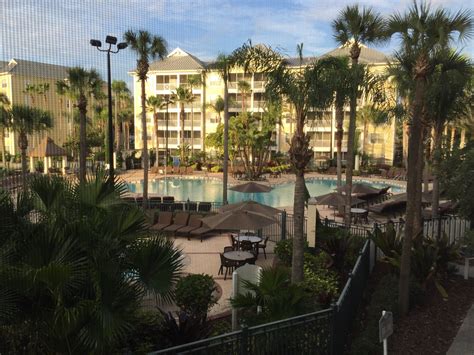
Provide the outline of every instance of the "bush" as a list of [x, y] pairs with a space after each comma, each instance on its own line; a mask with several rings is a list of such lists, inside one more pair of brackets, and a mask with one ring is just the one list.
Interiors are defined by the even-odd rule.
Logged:
[[176, 303], [187, 316], [198, 319], [206, 319], [208, 312], [213, 305], [217, 303], [213, 293], [216, 289], [216, 287], [213, 279], [210, 275], [202, 274], [192, 274], [181, 278], [176, 284], [175, 299]]
[[315, 269], [311, 268], [310, 265], [305, 262], [304, 273], [304, 281], [302, 285], [306, 290], [316, 297], [318, 303], [324, 307], [329, 306], [332, 301], [337, 297], [338, 293], [338, 278], [336, 273], [332, 271], [323, 268]]
[[[293, 239], [289, 238], [291, 239], [285, 239], [280, 241], [276, 243], [274, 250], [275, 253], [279, 260], [286, 266], [291, 266], [292, 262], [292, 257]], [[309, 250], [308, 249], [308, 245], [306, 241], [305, 242], [305, 251]]]
[[461, 249], [464, 254], [468, 256], [474, 256], [474, 231], [472, 230], [467, 232], [463, 240]]
[[214, 173], [221, 172], [223, 171], [222, 167], [218, 166], [214, 166], [209, 170]]

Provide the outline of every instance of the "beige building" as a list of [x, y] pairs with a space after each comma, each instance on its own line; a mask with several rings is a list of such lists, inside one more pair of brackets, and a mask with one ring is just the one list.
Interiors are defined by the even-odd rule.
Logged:
[[[219, 115], [209, 107], [219, 96], [224, 97], [224, 84], [218, 72], [209, 68], [209, 63], [202, 61], [186, 51], [176, 48], [164, 59], [151, 63], [146, 84], [146, 97], [157, 95], [170, 97], [178, 87], [186, 85], [189, 89], [188, 78], [193, 75], [201, 76], [203, 84], [193, 88], [194, 102], [185, 106], [184, 134], [186, 144], [191, 144], [191, 136], [194, 135], [194, 149], [198, 151], [202, 149], [205, 135], [215, 131], [219, 122]], [[235, 115], [242, 111], [242, 97], [238, 88], [238, 82], [244, 79], [250, 86], [250, 91], [245, 97], [245, 109], [251, 112], [261, 112], [264, 105], [265, 77], [261, 74], [250, 74], [237, 69], [230, 72], [228, 88], [231, 104], [229, 110], [231, 115]], [[305, 129], [310, 134], [316, 164], [322, 164], [336, 155], [336, 134], [335, 109], [330, 109], [320, 117], [312, 119]], [[367, 153], [375, 159], [392, 165], [394, 153], [395, 122], [380, 126], [368, 125], [366, 141]], [[154, 127], [153, 112], [147, 112], [148, 148], [156, 149], [156, 131], [158, 132], [160, 153], [165, 151], [166, 108], [158, 111], [158, 127]], [[178, 103], [168, 105], [168, 128], [169, 132], [168, 147], [174, 154], [181, 144], [181, 129], [180, 108]], [[294, 129], [294, 121], [291, 111], [284, 112], [281, 127], [275, 127], [276, 151], [287, 152]], [[369, 65], [372, 71], [382, 71], [387, 65], [387, 57], [382, 53], [363, 46], [360, 57], [360, 62]], [[134, 72], [129, 73], [134, 77], [135, 119], [135, 146], [138, 150], [142, 147], [141, 136], [140, 100], [141, 90], [140, 84]], [[335, 56], [348, 55], [349, 49], [342, 47], [325, 54]], [[359, 124], [359, 146], [362, 147], [364, 128]], [[289, 63], [299, 67], [299, 59], [289, 58]], [[343, 145], [343, 153], [347, 150], [346, 133]], [[310, 62], [313, 58], [305, 58], [302, 64]], [[358, 106], [364, 106], [362, 99]], [[349, 113], [346, 107], [347, 118]]]
[[[56, 82], [67, 77], [67, 67], [56, 65], [17, 59], [12, 59], [8, 62], [0, 61], [0, 92], [5, 93], [12, 104], [23, 105], [27, 105], [49, 111], [53, 117], [53, 126], [50, 130], [28, 137], [29, 150], [34, 149], [47, 136], [51, 138], [60, 146], [64, 143], [69, 135], [71, 135], [73, 127], [72, 112], [72, 104], [70, 100], [65, 97], [59, 96], [56, 92]], [[13, 155], [19, 153], [17, 134], [11, 131], [7, 131], [5, 139], [6, 151]], [[38, 92], [28, 92], [27, 87], [32, 85], [36, 86], [40, 85], [47, 89]]]

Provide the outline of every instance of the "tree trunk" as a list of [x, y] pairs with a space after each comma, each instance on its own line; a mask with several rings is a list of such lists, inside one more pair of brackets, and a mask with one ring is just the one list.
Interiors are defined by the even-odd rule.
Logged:
[[155, 167], [158, 168], [159, 166], [159, 133], [158, 120], [158, 116], [156, 110], [155, 110], [153, 115], [154, 119], [155, 136], [156, 154]]
[[26, 153], [28, 146], [28, 141], [27, 136], [24, 132], [20, 132], [19, 137], [19, 146], [21, 153], [21, 159], [22, 179], [22, 186], [24, 190], [26, 188], [27, 172], [27, 157]]
[[79, 162], [79, 179], [81, 183], [85, 182], [86, 178], [86, 167], [87, 147], [86, 126], [87, 102], [85, 97], [81, 95], [80, 101], [77, 106], [78, 106], [80, 117], [80, 126], [79, 139], [80, 143]]
[[409, 307], [409, 286], [411, 263], [411, 253], [412, 241], [416, 234], [415, 217], [418, 203], [416, 201], [419, 180], [418, 177], [418, 167], [421, 163], [419, 160], [419, 151], [422, 144], [422, 125], [421, 118], [426, 82], [424, 77], [418, 77], [416, 80], [415, 93], [412, 112], [412, 119], [408, 144], [408, 154], [407, 159], [408, 163], [407, 170], [407, 195], [414, 198], [407, 198], [406, 215], [406, 221], [402, 249], [399, 284], [399, 302], [400, 314], [403, 316], [407, 314]]
[[369, 154], [367, 153], [368, 149], [368, 123], [366, 119], [364, 123], [363, 134], [363, 153], [365, 154]]
[[148, 203], [148, 173], [149, 165], [148, 146], [147, 135], [146, 112], [146, 89], [145, 82], [146, 78], [141, 77], [141, 106], [142, 110], [141, 114], [142, 136], [142, 145], [143, 143], [142, 157], [144, 173], [143, 190], [143, 208], [146, 208]]
[[338, 187], [342, 186], [342, 150], [343, 130], [343, 126], [344, 112], [342, 106], [336, 106], [336, 135], [337, 139], [336, 143], [337, 155], [337, 185]]
[[115, 135], [115, 150], [117, 154], [120, 150], [120, 130], [118, 116], [118, 99], [116, 96], [114, 106], [115, 106], [114, 115]]
[[461, 129], [460, 137], [460, 141], [459, 148], [463, 149], [465, 145], [466, 129], [464, 128]]
[[408, 165], [407, 161], [408, 151], [409, 129], [409, 126], [405, 119], [403, 122], [402, 133], [402, 142], [403, 160], [403, 164], [406, 169]]
[[229, 120], [228, 93], [228, 85], [227, 80], [228, 79], [224, 78], [224, 138], [223, 146], [224, 145], [223, 169], [223, 203], [224, 205], [228, 203], [227, 198], [227, 194], [228, 172], [228, 166], [229, 152], [228, 150]]
[[181, 164], [185, 163], [184, 162], [184, 154], [185, 139], [184, 135], [185, 129], [184, 131], [185, 118], [185, 114], [184, 103], [181, 103], [181, 111], [180, 115], [181, 121]]
[[0, 127], [0, 143], [2, 162], [2, 166], [6, 169], [7, 167], [6, 160], [6, 156], [5, 137], [5, 129], [4, 127]]
[[356, 123], [356, 118], [357, 100], [356, 93], [353, 94], [350, 100], [350, 116], [348, 138], [347, 146], [346, 169], [346, 189], [345, 220], [345, 225], [350, 227], [351, 221], [351, 201], [352, 181], [354, 165], [354, 147], [355, 143]]
[[433, 174], [432, 205], [432, 217], [433, 219], [438, 217], [439, 203], [440, 192], [439, 187], [439, 180], [438, 176], [439, 172], [439, 166], [441, 159], [442, 140], [442, 136], [443, 126], [441, 125], [437, 125], [434, 130], [433, 145], [434, 145], [433, 158]]
[[[194, 155], [194, 110], [193, 106], [194, 106], [193, 102], [191, 102], [191, 157], [195, 156]], [[192, 89], [191, 87], [191, 91], [192, 93]]]

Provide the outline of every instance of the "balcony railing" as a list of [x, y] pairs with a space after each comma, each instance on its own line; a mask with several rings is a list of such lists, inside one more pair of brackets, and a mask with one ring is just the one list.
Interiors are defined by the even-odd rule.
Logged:
[[177, 86], [178, 85], [174, 83], [170, 83], [168, 84], [156, 84], [156, 90], [176, 90]]

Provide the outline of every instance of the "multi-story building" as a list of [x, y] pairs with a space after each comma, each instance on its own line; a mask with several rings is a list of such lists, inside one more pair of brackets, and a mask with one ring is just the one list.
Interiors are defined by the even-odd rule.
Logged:
[[[182, 50], [177, 48], [164, 59], [153, 62], [150, 66], [146, 88], [146, 96], [161, 95], [167, 98], [171, 97], [177, 88], [181, 86], [189, 87], [188, 80], [190, 76], [199, 76], [203, 83], [193, 88], [194, 101], [185, 105], [184, 136], [185, 144], [192, 144], [195, 151], [203, 149], [206, 134], [215, 132], [220, 120], [220, 114], [215, 112], [211, 107], [218, 97], [224, 97], [224, 83], [218, 71], [212, 69], [211, 65]], [[265, 83], [264, 75], [259, 73], [245, 73], [237, 68], [230, 73], [228, 87], [230, 102], [229, 110], [231, 115], [236, 115], [244, 109], [250, 112], [262, 112], [265, 105], [264, 99]], [[316, 164], [320, 164], [336, 156], [336, 132], [335, 111], [333, 107], [320, 115], [314, 115], [305, 128], [310, 135]], [[363, 130], [362, 124], [358, 124], [360, 145], [366, 141], [366, 152], [372, 157], [389, 164], [393, 163], [395, 128], [393, 121], [380, 127], [370, 123]], [[182, 121], [179, 103], [173, 103], [168, 106], [168, 148], [174, 154], [181, 144]], [[164, 153], [166, 128], [166, 107], [158, 111], [158, 127], [154, 127], [153, 112], [147, 112], [148, 148], [156, 149], [156, 132], [158, 132], [159, 150]], [[287, 152], [295, 126], [291, 108], [284, 110], [282, 124], [275, 128], [275, 150], [283, 152]], [[359, 61], [367, 65], [375, 72], [381, 72], [387, 65], [387, 57], [382, 53], [363, 46]], [[140, 84], [134, 72], [130, 72], [134, 79], [135, 117], [135, 146], [138, 150], [142, 147], [141, 136], [141, 125]], [[350, 53], [348, 47], [341, 47], [323, 55], [346, 56]], [[245, 81], [249, 84], [244, 95], [238, 87], [239, 81]], [[300, 66], [300, 59], [290, 58], [288, 62], [296, 68]], [[343, 158], [347, 148], [347, 133], [343, 141]], [[303, 58], [303, 66], [315, 58]], [[364, 100], [360, 100], [359, 107], [365, 104]], [[347, 106], [345, 114], [349, 117], [349, 110]], [[362, 137], [365, 131], [369, 137]]]
[[[45, 132], [38, 133], [28, 137], [29, 145], [29, 149], [34, 149], [41, 141], [46, 136], [50, 137], [60, 146], [65, 142], [68, 136], [72, 134], [73, 124], [72, 104], [70, 100], [57, 94], [56, 91], [56, 82], [67, 77], [67, 67], [56, 65], [17, 59], [12, 59], [8, 62], [4, 62], [0, 61], [0, 92], [6, 94], [11, 104], [22, 105], [27, 105], [48, 111], [52, 114], [53, 120], [53, 127]], [[17, 133], [7, 130], [5, 136], [5, 144], [7, 152], [13, 155], [19, 153]], [[41, 87], [41, 90], [28, 90], [29, 87]]]

